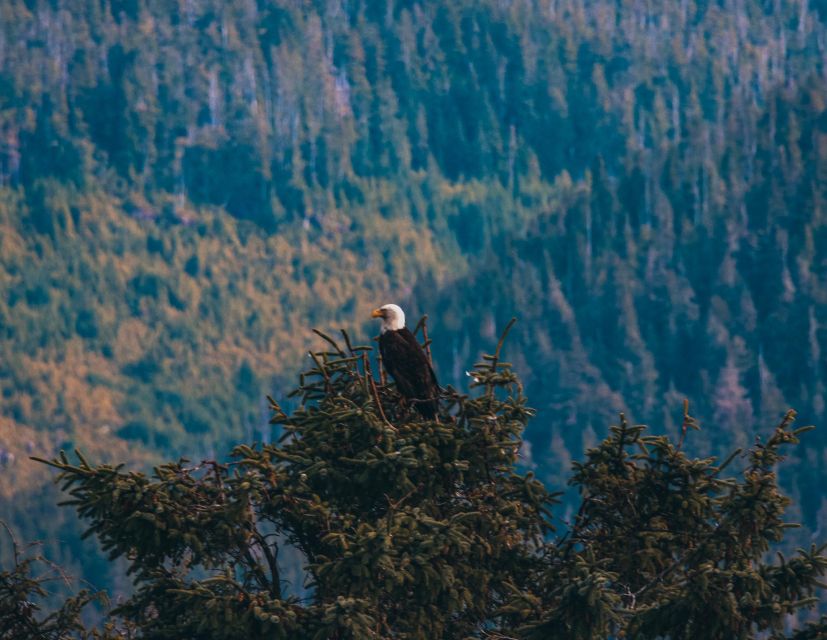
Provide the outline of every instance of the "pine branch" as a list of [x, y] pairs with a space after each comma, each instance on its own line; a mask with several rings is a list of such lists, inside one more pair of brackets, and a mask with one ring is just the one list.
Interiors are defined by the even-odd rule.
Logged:
[[363, 354], [363, 365], [367, 379], [368, 379], [375, 404], [380, 415], [386, 426], [393, 431], [396, 432], [397, 430], [389, 421], [384, 411], [376, 384], [371, 371], [369, 361], [366, 354]]

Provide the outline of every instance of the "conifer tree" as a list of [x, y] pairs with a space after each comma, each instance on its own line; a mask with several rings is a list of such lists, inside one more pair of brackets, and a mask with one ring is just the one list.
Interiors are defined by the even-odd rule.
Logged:
[[[773, 632], [780, 639], [789, 615], [817, 604], [816, 592], [825, 585], [818, 580], [827, 570], [826, 545], [799, 550], [791, 559], [778, 553], [777, 563], [767, 561], [771, 544], [781, 542], [785, 529], [795, 525], [785, 522], [782, 516], [790, 500], [779, 492], [775, 468], [782, 458], [782, 447], [798, 442], [798, 436], [812, 427], [791, 429], [795, 413], [790, 410], [765, 443], [758, 442], [746, 455], [747, 464], [740, 477], [723, 477], [721, 472], [741, 454], [738, 450], [720, 464], [714, 458], [691, 459], [677, 446], [664, 436], [646, 435], [644, 425], [630, 425], [623, 416], [608, 438], [587, 453], [585, 461], [575, 463], [571, 483], [580, 489], [582, 500], [578, 515], [562, 541], [547, 546], [538, 591], [529, 599], [515, 599], [510, 611], [521, 608], [529, 622], [521, 627], [521, 638], [584, 640], [592, 638], [625, 637], [644, 640], [669, 637], [674, 640], [746, 640], [761, 632]], [[827, 618], [790, 637], [797, 638], [822, 637], [827, 631]], [[684, 402], [684, 428], [697, 427]]]
[[44, 611], [39, 601], [48, 595], [46, 583], [65, 579], [60, 570], [38, 553], [37, 544], [32, 543], [21, 549], [9, 528], [2, 522], [11, 542], [11, 566], [7, 569], [0, 568], [0, 639], [5, 640], [67, 640], [71, 638], [97, 638], [101, 640], [124, 637], [119, 635], [108, 636], [105, 630], [101, 633], [88, 631], [82, 619], [82, 613], [85, 607], [96, 600], [105, 600], [105, 594], [100, 593], [94, 594], [85, 589], [66, 599], [59, 608], [49, 612]]
[[[791, 411], [766, 441], [751, 448], [740, 476], [724, 476], [725, 469], [740, 457], [737, 451], [725, 461], [690, 458], [666, 437], [649, 435], [623, 418], [610, 435], [575, 465], [571, 483], [580, 489], [583, 501], [573, 523], [556, 535], [549, 513], [556, 497], [517, 465], [522, 433], [532, 414], [517, 376], [499, 356], [509, 325], [494, 351], [472, 367], [469, 395], [447, 387], [438, 419], [429, 422], [404, 405], [394, 386], [372, 371], [368, 346], [354, 346], [345, 332], [339, 342], [325, 335], [326, 349], [310, 353], [313, 366], [299, 377], [299, 408], [288, 415], [272, 398], [273, 422], [284, 429], [278, 444], [240, 444], [227, 462], [182, 460], [157, 467], [151, 477], [119, 466], [71, 463], [66, 455], [51, 461], [74, 507], [113, 558], [125, 557], [136, 584], [135, 593], [111, 612], [110, 637], [173, 638], [357, 638], [557, 638], [571, 640], [618, 637], [723, 640], [757, 638], [759, 633], [798, 640], [821, 637], [827, 630], [824, 619], [788, 636], [783, 633], [787, 616], [813, 607], [827, 563], [821, 546], [771, 561], [767, 554], [789, 526], [782, 517], [789, 500], [779, 492], [775, 470], [784, 449], [808, 428], [793, 429]], [[290, 546], [304, 556], [310, 595], [305, 601], [286, 591], [280, 554]], [[684, 406], [684, 430], [698, 426]]]
[[[395, 388], [373, 378], [367, 347], [353, 346], [345, 333], [342, 346], [327, 337], [328, 350], [311, 353], [313, 367], [302, 375], [297, 391], [302, 406], [289, 416], [272, 400], [273, 420], [285, 430], [279, 444], [236, 447], [229, 463], [212, 461], [193, 466], [184, 460], [157, 467], [152, 478], [111, 465], [93, 466], [79, 454], [79, 464], [71, 464], [66, 456], [51, 461], [77, 509], [113, 559], [125, 555], [138, 585], [134, 596], [112, 612], [154, 638], [458, 638], [474, 636], [511, 618], [502, 608], [534, 571], [538, 554], [551, 530], [549, 509], [554, 499], [532, 475], [515, 472], [521, 434], [531, 414], [516, 375], [498, 354], [487, 356], [472, 369], [474, 395], [447, 390], [438, 421], [424, 421], [401, 402]], [[280, 573], [279, 552], [286, 544], [297, 548], [306, 560], [311, 599], [307, 604], [285, 593]]]

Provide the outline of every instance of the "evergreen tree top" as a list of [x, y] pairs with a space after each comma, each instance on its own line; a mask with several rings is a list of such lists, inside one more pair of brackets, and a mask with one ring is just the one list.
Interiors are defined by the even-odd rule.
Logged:
[[[749, 449], [741, 474], [724, 475], [740, 451], [723, 461], [690, 458], [666, 437], [647, 435], [645, 427], [621, 419], [609, 436], [575, 465], [571, 481], [583, 497], [576, 518], [558, 533], [552, 525], [551, 509], [557, 497], [517, 465], [523, 430], [532, 416], [517, 375], [500, 354], [509, 325], [492, 353], [471, 368], [469, 393], [445, 388], [436, 420], [425, 420], [402, 401], [393, 384], [373, 374], [369, 346], [354, 346], [345, 331], [339, 341], [323, 334], [326, 349], [315, 351], [293, 394], [301, 404], [289, 414], [272, 398], [273, 422], [284, 430], [278, 444], [239, 444], [228, 462], [207, 461], [194, 465], [184, 460], [157, 467], [151, 477], [116, 466], [91, 464], [80, 454], [75, 465], [64, 454], [51, 461], [74, 507], [113, 558], [125, 556], [138, 587], [133, 596], [112, 611], [111, 637], [180, 638], [540, 638], [583, 639], [619, 637], [721, 640], [753, 638], [764, 632], [781, 639], [788, 616], [814, 607], [827, 562], [821, 546], [773, 560], [766, 554], [791, 525], [783, 517], [790, 500], [779, 491], [775, 470], [784, 450], [810, 428], [792, 428], [794, 412], [788, 413], [769, 438]], [[288, 593], [281, 571], [287, 549], [302, 554], [310, 596], [304, 599]], [[822, 620], [789, 637], [814, 638], [827, 629]], [[685, 427], [695, 425], [685, 405]]]

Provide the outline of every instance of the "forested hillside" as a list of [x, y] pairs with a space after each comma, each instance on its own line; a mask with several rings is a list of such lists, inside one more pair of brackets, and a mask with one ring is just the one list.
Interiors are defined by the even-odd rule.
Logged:
[[413, 318], [427, 312], [441, 382], [456, 385], [510, 316], [520, 317], [509, 351], [540, 414], [530, 427], [526, 462], [553, 488], [621, 410], [658, 432], [679, 430], [683, 397], [705, 429], [692, 443], [713, 455], [748, 444], [792, 406], [817, 429], [787, 483], [809, 532], [827, 526], [825, 394], [827, 366], [827, 11], [810, 0], [610, 0], [361, 2], [27, 1], [0, 2], [0, 390], [0, 516], [17, 520], [34, 537], [57, 535], [29, 498], [48, 477], [25, 458], [77, 446], [100, 458], [204, 457], [237, 441], [271, 438], [262, 394], [279, 397], [313, 339], [310, 328], [345, 327], [366, 336], [377, 330], [366, 318], [376, 303], [399, 301]]

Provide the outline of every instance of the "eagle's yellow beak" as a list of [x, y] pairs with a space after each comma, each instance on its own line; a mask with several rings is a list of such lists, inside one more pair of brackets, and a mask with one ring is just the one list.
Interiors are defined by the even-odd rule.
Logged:
[[372, 319], [373, 318], [380, 318], [384, 317], [384, 311], [381, 309], [374, 309], [371, 314]]

